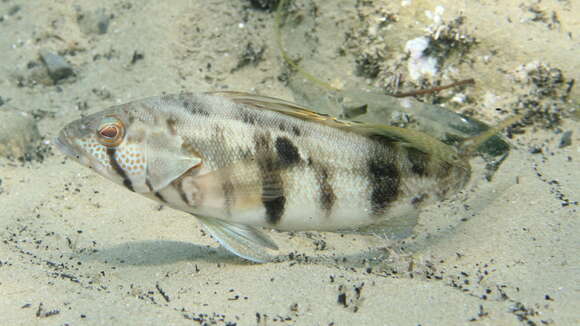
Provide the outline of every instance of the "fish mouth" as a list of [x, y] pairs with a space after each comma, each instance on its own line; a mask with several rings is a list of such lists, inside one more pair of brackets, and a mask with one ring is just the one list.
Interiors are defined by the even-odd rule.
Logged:
[[62, 131], [59, 135], [53, 139], [53, 143], [57, 149], [67, 156], [68, 157], [76, 159], [79, 159], [79, 155], [74, 152], [71, 145], [66, 139], [66, 135], [64, 131]]

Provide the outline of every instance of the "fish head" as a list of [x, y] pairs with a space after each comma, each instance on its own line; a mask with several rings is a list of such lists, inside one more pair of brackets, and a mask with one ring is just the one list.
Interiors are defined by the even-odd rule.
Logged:
[[57, 148], [68, 157], [93, 170], [102, 176], [135, 192], [146, 193], [159, 191], [188, 170], [201, 165], [201, 158], [193, 153], [184, 154], [182, 147], [183, 142], [180, 136], [173, 133], [168, 129], [166, 124], [160, 125], [155, 122], [160, 120], [157, 113], [147, 109], [145, 105], [140, 105], [136, 108], [130, 105], [116, 107], [87, 116], [72, 122], [65, 126], [54, 141]]
[[126, 113], [120, 110], [108, 110], [84, 117], [70, 123], [63, 128], [55, 140], [56, 147], [67, 156], [83, 165], [92, 169], [99, 174], [116, 183], [127, 185], [129, 179], [133, 188], [138, 187], [142, 184], [147, 170], [146, 153], [143, 142], [138, 140], [135, 136], [137, 132], [129, 123], [129, 119]]

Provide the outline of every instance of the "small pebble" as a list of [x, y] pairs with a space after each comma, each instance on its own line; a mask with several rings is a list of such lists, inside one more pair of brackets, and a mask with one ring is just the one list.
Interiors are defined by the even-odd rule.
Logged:
[[134, 52], [130, 63], [133, 65], [134, 64], [140, 60], [142, 60], [144, 59], [144, 55], [143, 53], [136, 50]]
[[97, 34], [101, 35], [107, 33], [110, 22], [111, 16], [102, 8], [95, 10], [96, 11], [79, 13], [77, 17], [77, 22], [79, 25], [81, 31], [86, 34]]
[[342, 114], [345, 118], [350, 119], [354, 118], [363, 114], [367, 113], [368, 105], [354, 100], [348, 96], [344, 96], [341, 105], [343, 110]]
[[368, 112], [367, 111], [368, 105], [364, 104], [363, 105], [355, 106], [343, 106], [343, 114], [347, 119], [351, 119], [364, 114]]
[[18, 5], [15, 5], [11, 7], [8, 12], [8, 15], [12, 16], [19, 12], [21, 9], [22, 8]]
[[35, 150], [35, 146], [40, 140], [40, 135], [35, 120], [27, 113], [11, 109], [2, 109], [0, 112], [0, 120], [2, 123], [2, 128], [0, 128], [0, 157], [19, 158], [30, 152]]
[[562, 134], [561, 140], [560, 138], [559, 148], [563, 148], [571, 145], [572, 143], [572, 131], [570, 130], [567, 131]]
[[249, 0], [253, 8], [263, 10], [273, 11], [277, 8], [279, 1], [280, 0]]
[[542, 148], [537, 146], [533, 146], [528, 149], [528, 151], [529, 153], [534, 154], [539, 154], [543, 152]]
[[41, 58], [47, 69], [50, 77], [55, 83], [72, 75], [73, 73], [73, 68], [63, 57], [59, 55], [45, 50], [41, 50], [40, 54]]

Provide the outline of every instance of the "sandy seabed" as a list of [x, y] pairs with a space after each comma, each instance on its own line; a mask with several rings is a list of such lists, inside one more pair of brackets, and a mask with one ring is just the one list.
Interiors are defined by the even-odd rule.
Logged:
[[[189, 215], [166, 208], [117, 186], [53, 151], [26, 161], [0, 158], [0, 325], [516, 325], [580, 325], [580, 230], [578, 208], [580, 181], [580, 130], [578, 122], [564, 114], [557, 126], [530, 125], [511, 140], [515, 146], [490, 183], [477, 175], [458, 197], [422, 211], [414, 238], [403, 243], [389, 242], [377, 237], [315, 233], [270, 233], [281, 248], [282, 262], [257, 265], [242, 261], [218, 246]], [[251, 8], [250, 1], [118, 1], [38, 1], [8, 0], [0, 1], [0, 110], [11, 107], [34, 115], [46, 145], [69, 120], [132, 99], [177, 92], [227, 89], [253, 92], [293, 100], [293, 93], [284, 83], [284, 68], [274, 44], [272, 12]], [[536, 61], [560, 69], [567, 81], [580, 78], [578, 1], [463, 1], [459, 6], [450, 1], [359, 2], [359, 7], [383, 4], [398, 16], [395, 28], [408, 28], [410, 36], [420, 36], [431, 22], [411, 18], [444, 6], [443, 18], [451, 19], [461, 12], [466, 18], [465, 26], [479, 42], [469, 64], [457, 65], [458, 74], [479, 80], [469, 91], [471, 100], [464, 104], [477, 112], [476, 117], [494, 123], [494, 105], [515, 103], [521, 91], [509, 75], [520, 67]], [[39, 57], [42, 50], [58, 53], [70, 63], [74, 74], [54, 84]], [[355, 15], [355, 1], [325, 2], [318, 12], [321, 28], [338, 17]], [[578, 87], [571, 88], [563, 107], [578, 104]], [[560, 147], [562, 131], [572, 131], [571, 145]], [[341, 67], [355, 79], [353, 64]], [[392, 48], [404, 49], [404, 38]], [[348, 61], [348, 56], [335, 59], [338, 64]], [[481, 169], [481, 161], [474, 158], [474, 167]]]

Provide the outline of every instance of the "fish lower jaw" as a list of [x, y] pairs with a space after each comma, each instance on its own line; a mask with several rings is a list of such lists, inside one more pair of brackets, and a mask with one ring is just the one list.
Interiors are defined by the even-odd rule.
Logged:
[[54, 138], [53, 141], [54, 146], [61, 152], [67, 156], [67, 157], [78, 160], [80, 158], [78, 154], [73, 151], [70, 144], [63, 138], [63, 134], [59, 136]]

